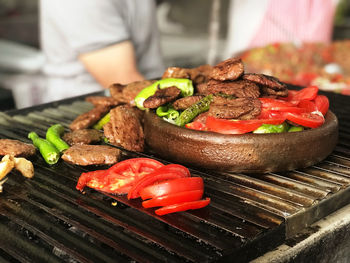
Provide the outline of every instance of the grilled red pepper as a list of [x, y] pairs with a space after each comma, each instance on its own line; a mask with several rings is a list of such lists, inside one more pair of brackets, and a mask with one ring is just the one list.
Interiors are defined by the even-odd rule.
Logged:
[[162, 215], [183, 211], [189, 210], [202, 208], [206, 206], [210, 203], [210, 198], [205, 198], [207, 199], [201, 200], [193, 201], [176, 204], [167, 206], [165, 206], [156, 210], [155, 211], [156, 214], [161, 216]]

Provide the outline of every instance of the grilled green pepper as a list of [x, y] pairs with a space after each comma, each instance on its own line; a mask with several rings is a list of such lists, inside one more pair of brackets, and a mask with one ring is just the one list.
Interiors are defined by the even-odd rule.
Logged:
[[60, 153], [58, 149], [50, 142], [45, 139], [41, 138], [35, 132], [31, 132], [28, 134], [28, 138], [32, 140], [34, 146], [38, 148], [45, 161], [49, 164], [53, 164], [57, 163], [60, 157]]
[[179, 117], [180, 113], [176, 110], [170, 105], [165, 105], [157, 108], [156, 112], [157, 116], [161, 117], [166, 121], [174, 124], [176, 119]]
[[64, 127], [60, 124], [57, 124], [50, 126], [46, 133], [46, 140], [50, 142], [61, 152], [62, 152], [70, 147], [69, 146], [65, 141], [61, 139], [61, 137], [64, 132]]
[[108, 123], [110, 120], [110, 113], [108, 112], [105, 116], [100, 119], [94, 126], [93, 124], [93, 128], [98, 130], [102, 130], [104, 125]]
[[211, 94], [210, 94], [192, 105], [188, 108], [183, 111], [177, 119], [176, 118], [175, 124], [179, 126], [183, 126], [188, 123], [190, 122], [199, 114], [209, 110], [210, 103], [211, 103], [213, 99], [213, 95]]
[[255, 133], [259, 134], [264, 133], [278, 133], [287, 132], [289, 127], [287, 123], [285, 122], [283, 123], [278, 125], [268, 124], [262, 124], [259, 128], [252, 132]]
[[304, 127], [300, 126], [291, 126], [288, 130], [288, 132], [297, 132], [305, 130], [304, 129]]
[[168, 79], [163, 79], [155, 82], [149, 86], [140, 91], [134, 100], [136, 105], [139, 109], [146, 110], [143, 106], [143, 102], [149, 97], [153, 95], [154, 95], [157, 90], [158, 89], [162, 89], [174, 86], [181, 90], [181, 95], [184, 97], [193, 95], [194, 89], [193, 85], [191, 80], [187, 79], [182, 79], [170, 78]]

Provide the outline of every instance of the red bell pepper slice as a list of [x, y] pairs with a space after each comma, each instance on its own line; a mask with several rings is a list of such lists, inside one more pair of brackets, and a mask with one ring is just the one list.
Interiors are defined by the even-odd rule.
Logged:
[[315, 99], [315, 104], [318, 111], [319, 111], [324, 115], [326, 114], [329, 108], [329, 101], [327, 97], [323, 95], [318, 95]]
[[203, 180], [201, 177], [183, 177], [185, 178], [181, 178], [170, 180], [164, 181], [151, 185], [148, 186], [140, 190], [140, 195], [143, 200], [147, 200], [146, 199], [158, 197], [166, 195], [174, 194], [180, 192], [196, 190], [202, 190], [204, 189], [204, 185]]
[[266, 119], [243, 120], [237, 120], [231, 121], [233, 120], [218, 119], [211, 116], [208, 116], [206, 122], [207, 130], [210, 131], [226, 134], [242, 134], [250, 132], [255, 130], [263, 124], [280, 124], [284, 122], [286, 118]]
[[163, 207], [156, 210], [155, 211], [156, 214], [160, 216], [167, 214], [172, 213], [189, 210], [202, 208], [206, 206], [210, 203], [210, 198], [205, 198], [207, 199], [201, 200], [193, 201], [177, 204], [166, 206]]
[[150, 173], [165, 165], [155, 160], [148, 158], [132, 158], [120, 162], [114, 165], [106, 170], [100, 170], [84, 173], [82, 173], [79, 179], [77, 184], [76, 189], [82, 191], [84, 188], [86, 186], [102, 191], [115, 194], [124, 194], [128, 192], [131, 188], [134, 182], [145, 175]]
[[203, 189], [201, 190], [196, 190], [181, 192], [171, 194], [157, 197], [147, 200], [142, 202], [142, 206], [145, 208], [157, 207], [162, 206], [167, 206], [176, 204], [180, 204], [185, 202], [196, 201], [201, 199], [203, 195]]
[[190, 177], [190, 173], [188, 169], [184, 166], [177, 164], [170, 164], [161, 167], [153, 172], [144, 176], [144, 177], [140, 178], [136, 181], [135, 182], [133, 186], [128, 193], [128, 199], [132, 199], [137, 198], [141, 195], [139, 193], [141, 189], [154, 183], [158, 181], [166, 180], [185, 177]]
[[305, 112], [305, 113], [298, 114], [294, 113], [287, 113], [286, 116], [287, 120], [302, 126], [312, 128], [316, 128], [320, 126], [325, 122], [324, 117], [318, 114], [313, 113], [309, 113]]

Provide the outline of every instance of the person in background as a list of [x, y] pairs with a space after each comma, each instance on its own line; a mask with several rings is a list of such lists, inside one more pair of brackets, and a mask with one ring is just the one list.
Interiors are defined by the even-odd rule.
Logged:
[[46, 62], [42, 70], [47, 80], [46, 85], [38, 92], [32, 94], [36, 104], [48, 102], [98, 91], [107, 88], [113, 83], [119, 83], [124, 84], [145, 79], [153, 79], [161, 76], [164, 70], [160, 47], [156, 16], [156, 3], [152, 0], [40, 0], [40, 7], [41, 48], [46, 58]]
[[229, 9], [227, 47], [224, 56], [229, 57], [238, 55], [240, 52], [254, 48], [264, 46], [273, 43], [282, 43], [291, 42], [298, 45], [304, 42], [314, 42], [327, 43], [331, 41], [333, 25], [333, 19], [335, 14], [335, 10], [339, 0], [231, 0]]

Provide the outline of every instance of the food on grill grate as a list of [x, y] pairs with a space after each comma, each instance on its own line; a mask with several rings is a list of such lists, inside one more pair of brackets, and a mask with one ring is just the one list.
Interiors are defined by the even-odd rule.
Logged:
[[28, 144], [20, 141], [19, 140], [7, 139], [0, 139], [0, 155], [4, 156], [5, 155], [17, 156], [28, 157], [34, 155], [36, 151], [36, 149], [32, 144]]
[[24, 177], [28, 178], [32, 178], [34, 175], [34, 167], [31, 161], [28, 160], [22, 157], [15, 157], [8, 155], [7, 155], [3, 157], [1, 162], [13, 162], [14, 164], [14, 168], [20, 172]]
[[72, 164], [84, 166], [93, 165], [102, 165], [107, 164], [105, 165], [117, 163], [119, 159], [121, 152], [118, 148], [106, 145], [73, 145], [63, 153], [62, 158], [65, 161]]
[[115, 108], [110, 111], [110, 122], [104, 126], [104, 136], [108, 139], [110, 143], [115, 145], [120, 146], [128, 150], [142, 152], [144, 148], [144, 135], [143, 130], [142, 123], [140, 119], [140, 115], [138, 110], [127, 105], [122, 105]]
[[61, 152], [62, 152], [70, 147], [69, 146], [61, 137], [64, 133], [64, 127], [60, 124], [55, 124], [51, 126], [50, 126], [47, 131], [46, 134], [46, 140], [48, 140], [50, 142]]
[[39, 137], [37, 133], [33, 132], [28, 133], [28, 138], [32, 140], [34, 146], [38, 148], [40, 152], [46, 163], [51, 164], [56, 164], [58, 161], [60, 157], [60, 152], [52, 143], [45, 139]]
[[143, 102], [143, 106], [146, 108], [154, 109], [166, 104], [175, 100], [180, 96], [181, 92], [182, 91], [175, 86], [171, 86], [169, 87], [164, 89], [160, 89], [155, 92], [155, 94], [149, 97]]
[[121, 102], [112, 97], [102, 96], [89, 96], [85, 98], [86, 101], [92, 104], [96, 107], [101, 106], [110, 107], [114, 107], [120, 104], [121, 104]]
[[65, 133], [62, 138], [71, 146], [74, 145], [88, 144], [92, 144], [100, 142], [103, 136], [101, 132], [97, 130], [93, 129], [80, 129], [82, 130], [77, 130], [70, 132]]
[[85, 129], [90, 127], [99, 121], [110, 109], [110, 107], [102, 106], [97, 106], [99, 107], [95, 107], [89, 111], [80, 115], [70, 124], [69, 129], [74, 130]]

